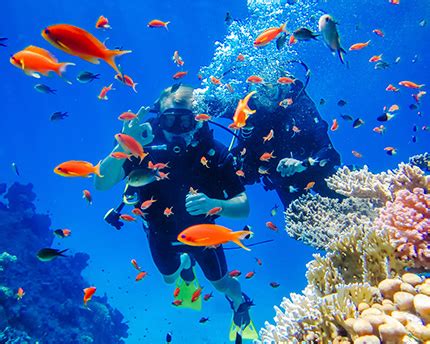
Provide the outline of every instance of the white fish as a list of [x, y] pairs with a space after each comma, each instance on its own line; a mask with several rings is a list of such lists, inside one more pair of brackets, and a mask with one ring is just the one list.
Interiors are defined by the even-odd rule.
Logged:
[[319, 22], [319, 30], [322, 34], [323, 39], [328, 48], [332, 51], [333, 54], [337, 53], [340, 59], [343, 64], [345, 63], [343, 54], [346, 54], [346, 51], [341, 47], [339, 34], [337, 30], [337, 24], [331, 16], [327, 14], [325, 14], [320, 17]]

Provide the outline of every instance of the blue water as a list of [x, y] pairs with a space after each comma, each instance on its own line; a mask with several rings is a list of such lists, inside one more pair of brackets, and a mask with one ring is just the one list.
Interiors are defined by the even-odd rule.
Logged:
[[[96, 192], [90, 179], [60, 178], [52, 169], [61, 162], [74, 159], [96, 162], [108, 154], [113, 146], [113, 135], [122, 130], [117, 115], [129, 109], [137, 111], [141, 105], [151, 105], [162, 89], [172, 83], [171, 76], [179, 69], [170, 61], [174, 51], [179, 49], [189, 75], [183, 80], [198, 88], [199, 82], [196, 76], [200, 68], [209, 64], [214, 52], [214, 42], [223, 39], [227, 31], [224, 19], [227, 10], [236, 18], [246, 18], [248, 14], [245, 0], [219, 1], [61, 1], [46, 0], [42, 3], [29, 0], [17, 2], [6, 0], [0, 12], [0, 37], [9, 37], [7, 48], [0, 47], [0, 92], [1, 96], [0, 181], [33, 183], [38, 196], [37, 205], [39, 211], [51, 213], [53, 228], [70, 228], [74, 234], [60, 245], [90, 255], [90, 264], [84, 275], [97, 289], [97, 295], [108, 294], [110, 303], [124, 314], [130, 325], [128, 343], [163, 343], [166, 332], [172, 331], [175, 343], [227, 343], [231, 312], [223, 296], [214, 292], [215, 297], [205, 304], [201, 313], [174, 308], [170, 304], [173, 287], [164, 284], [150, 257], [144, 233], [139, 224], [128, 224], [119, 232], [104, 223], [103, 214], [120, 201], [123, 184], [108, 191]], [[299, 57], [308, 64], [312, 72], [308, 92], [317, 105], [322, 97], [327, 103], [318, 107], [323, 118], [329, 123], [337, 117], [341, 128], [329, 134], [333, 144], [341, 155], [343, 164], [367, 165], [376, 172], [392, 168], [412, 155], [429, 150], [430, 132], [420, 130], [423, 125], [430, 125], [428, 95], [424, 96], [420, 109], [412, 111], [407, 107], [414, 102], [411, 90], [403, 88], [397, 93], [385, 92], [385, 86], [404, 80], [412, 80], [419, 84], [430, 84], [429, 24], [423, 27], [418, 24], [423, 19], [430, 20], [430, 4], [421, 0], [401, 0], [400, 6], [391, 5], [387, 0], [351, 1], [328, 0], [319, 2], [312, 8], [332, 14], [338, 21], [343, 46], [347, 49], [352, 43], [372, 41], [369, 47], [361, 51], [348, 53], [349, 68], [341, 64], [320, 41], [301, 43], [296, 46]], [[241, 278], [243, 288], [255, 301], [253, 319], [258, 328], [274, 316], [273, 307], [291, 292], [300, 292], [306, 284], [305, 265], [311, 258], [312, 249], [288, 237], [281, 229], [277, 234], [266, 229], [264, 223], [270, 219], [269, 211], [279, 200], [274, 192], [265, 192], [259, 184], [247, 188], [252, 212], [247, 220], [222, 220], [218, 222], [239, 230], [246, 224], [252, 225], [258, 240], [274, 239], [273, 243], [256, 247], [249, 253], [241, 249], [227, 252], [229, 269], [239, 269], [244, 273], [256, 269], [255, 278], [248, 280]], [[68, 23], [87, 29], [102, 41], [108, 37], [107, 46], [134, 50], [119, 60], [125, 71], [138, 83], [136, 95], [131, 89], [116, 82], [107, 102], [96, 99], [102, 87], [113, 82], [114, 71], [104, 63], [93, 65], [56, 49], [46, 42], [39, 34], [44, 27], [56, 23]], [[62, 61], [74, 62], [78, 66], [70, 67], [67, 74], [74, 82], [71, 86], [56, 76], [39, 80], [27, 76], [9, 63], [9, 56], [31, 44], [49, 49]], [[381, 136], [372, 132], [372, 128], [381, 124], [375, 120], [382, 112], [382, 107], [399, 104], [400, 110], [394, 119], [384, 124], [387, 128], [386, 134]], [[82, 69], [102, 74], [101, 79], [89, 84], [75, 82], [75, 77]], [[150, 273], [144, 281], [134, 283], [135, 271], [129, 263], [133, 257]], [[146, 28], [147, 21], [156, 18], [172, 21], [168, 30]], [[375, 70], [368, 58], [381, 54], [391, 67], [386, 70]], [[339, 118], [341, 113], [363, 118], [366, 124], [357, 129]], [[102, 14], [108, 17], [113, 30], [101, 31], [94, 28], [97, 17]], [[40, 81], [59, 91], [56, 96], [38, 93], [32, 87]], [[70, 117], [62, 121], [52, 122], [48, 119], [54, 111], [67, 111]], [[90, 189], [95, 200], [90, 207], [82, 199], [82, 189]], [[382, 149], [392, 145], [399, 151], [396, 156], [388, 156]], [[213, 291], [211, 285], [199, 274], [205, 292]], [[382, 39], [371, 32], [376, 27], [386, 32]], [[20, 176], [16, 176], [10, 167], [13, 161], [18, 165]], [[282, 211], [272, 220], [282, 228]], [[358, 160], [351, 154], [351, 150], [359, 151], [364, 157]], [[277, 290], [269, 287], [271, 280], [282, 284]], [[211, 320], [203, 325], [197, 322], [204, 315]], [[348, 104], [342, 108], [335, 104], [342, 98]], [[255, 264], [255, 256], [263, 260], [262, 268]], [[216, 131], [226, 144], [228, 137]], [[415, 124], [419, 128], [415, 134], [412, 129]], [[412, 135], [417, 136], [417, 143], [412, 142]], [[317, 12], [314, 28], [321, 12]], [[398, 56], [401, 63], [393, 63]]]

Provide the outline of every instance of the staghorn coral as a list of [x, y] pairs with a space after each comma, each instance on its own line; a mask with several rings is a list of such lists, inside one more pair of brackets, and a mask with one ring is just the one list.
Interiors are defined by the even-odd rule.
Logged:
[[314, 195], [309, 193], [292, 202], [285, 212], [286, 231], [292, 237], [318, 249], [326, 249], [332, 240], [352, 226], [362, 224], [369, 224], [376, 218], [377, 214], [373, 204], [369, 200], [365, 200], [354, 198], [348, 198], [341, 201], [331, 198], [323, 197], [317, 194]]
[[378, 201], [383, 205], [388, 201], [393, 201], [396, 192], [403, 189], [412, 190], [417, 187], [427, 189], [430, 184], [430, 177], [424, 175], [424, 172], [419, 167], [401, 163], [396, 170], [390, 170], [376, 174], [371, 173], [366, 165], [363, 169], [352, 171], [346, 166], [342, 167], [333, 175], [326, 179], [327, 185], [338, 193], [345, 196], [352, 197], [371, 199]]
[[395, 247], [397, 256], [401, 259], [407, 261], [412, 259], [414, 263], [414, 268], [430, 270], [430, 195], [424, 193], [424, 189], [416, 188], [413, 191], [405, 190], [398, 191], [393, 202], [388, 202], [385, 207], [381, 210], [380, 215], [375, 223], [376, 227], [387, 229], [392, 243]]
[[409, 164], [414, 165], [412, 166], [417, 166], [423, 170], [426, 171], [430, 171], [430, 153], [426, 152], [425, 153], [417, 155], [415, 155], [409, 158]]

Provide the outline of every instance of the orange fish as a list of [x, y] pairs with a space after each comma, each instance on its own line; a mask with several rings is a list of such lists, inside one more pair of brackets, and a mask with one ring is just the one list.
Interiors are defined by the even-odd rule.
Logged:
[[233, 123], [229, 125], [229, 129], [230, 128], [238, 129], [244, 127], [246, 124], [246, 120], [248, 119], [249, 115], [253, 114], [257, 111], [255, 110], [251, 110], [248, 105], [248, 103], [250, 99], [256, 92], [257, 91], [252, 91], [244, 98], [240, 100], [239, 101], [235, 111], [235, 113], [233, 117]]
[[17, 292], [16, 296], [18, 300], [21, 300], [22, 298], [25, 294], [24, 290], [22, 289], [24, 288], [19, 287], [17, 291]]
[[292, 128], [292, 131], [295, 133], [300, 133], [301, 131], [301, 129], [294, 125]]
[[198, 192], [198, 190], [193, 188], [193, 187], [190, 186], [189, 193], [192, 195], [196, 195]]
[[289, 77], [280, 77], [279, 79], [278, 77], [277, 83], [282, 84], [290, 84], [295, 83], [295, 80]]
[[304, 189], [305, 190], [307, 191], [313, 188], [315, 184], [315, 183], [316, 182], [312, 181], [308, 183]]
[[377, 62], [382, 60], [382, 54], [378, 55], [376, 55], [372, 56], [369, 60], [369, 62]]
[[119, 73], [113, 77], [117, 80], [121, 81], [121, 82], [130, 87], [132, 87], [132, 88], [135, 93], [137, 93], [136, 87], [138, 84], [139, 83], [135, 83], [131, 77], [127, 75], [123, 75]]
[[200, 298], [202, 290], [203, 289], [199, 287], [199, 289], [198, 287], [194, 293], [193, 293], [191, 298], [191, 302], [195, 302], [196, 301]]
[[246, 82], [251, 83], [262, 83], [264, 82], [263, 78], [260, 77], [256, 75], [251, 75], [253, 76], [248, 77], [246, 81]]
[[333, 120], [330, 130], [332, 131], [336, 131], [338, 129], [339, 125], [336, 118], [334, 119]]
[[90, 192], [90, 191], [85, 189], [84, 191], [83, 189], [83, 198], [87, 200], [89, 204], [92, 204], [92, 196]]
[[180, 292], [180, 288], [178, 287], [176, 287], [173, 293], [173, 295], [175, 298], [178, 297], [178, 296]]
[[274, 136], [274, 132], [272, 128], [267, 135], [263, 137], [263, 143], [267, 143], [266, 142], [271, 140]]
[[40, 78], [40, 74], [48, 76], [50, 72], [54, 72], [61, 76], [63, 72], [65, 72], [67, 66], [76, 64], [67, 62], [63, 63], [59, 63], [58, 61], [51, 53], [44, 49], [34, 46], [29, 46], [21, 51], [16, 53], [10, 57], [10, 63], [15, 66], [23, 70], [25, 74], [36, 78]]
[[241, 275], [241, 271], [240, 271], [236, 269], [229, 272], [229, 274], [230, 277], [239, 277]]
[[386, 88], [385, 90], [388, 91], [398, 92], [400, 90], [391, 84], [389, 84]]
[[397, 154], [397, 150], [393, 147], [385, 147], [384, 149], [387, 153], [387, 154], [392, 156], [393, 155]]
[[86, 306], [88, 302], [89, 301], [91, 300], [96, 291], [96, 287], [93, 286], [83, 289], [84, 293], [83, 302], [84, 300], [84, 305]]
[[111, 29], [111, 27], [107, 18], [102, 15], [98, 18], [98, 19], [95, 26], [98, 29]]
[[279, 230], [278, 228], [273, 222], [269, 221], [265, 223], [266, 227], [274, 231], [278, 231]]
[[197, 75], [197, 76], [199, 80], [202, 80], [203, 78], [204, 77], [200, 74]]
[[210, 216], [216, 215], [217, 214], [222, 211], [222, 207], [215, 207], [211, 209], [206, 213], [205, 217]]
[[398, 105], [397, 104], [393, 104], [388, 110], [388, 112], [395, 112], [399, 110], [400, 109]]
[[108, 86], [103, 87], [98, 96], [98, 99], [101, 100], [108, 100], [107, 93], [112, 90], [116, 90], [112, 88], [113, 84], [112, 83]]
[[378, 126], [374, 128], [373, 127], [373, 132], [380, 134], [384, 134], [386, 130], [386, 129], [383, 125], [379, 125], [381, 126]]
[[391, 4], [398, 5], [400, 4], [400, 0], [389, 0], [390, 5]]
[[417, 89], [421, 88], [425, 86], [425, 84], [420, 84], [420, 85], [410, 81], [402, 81], [398, 83], [400, 84], [399, 85], [409, 88]]
[[350, 46], [349, 51], [355, 51], [360, 50], [366, 47], [370, 44], [371, 40], [368, 41], [364, 43], [357, 43]]
[[245, 276], [246, 279], [250, 279], [250, 278], [254, 277], [255, 273], [255, 271], [250, 271], [252, 272], [248, 272]]
[[144, 217], [148, 214], [142, 212], [142, 210], [138, 208], [134, 208], [132, 211], [133, 214], [137, 216], [141, 216], [142, 218], [146, 218]]
[[357, 158], [362, 158], [362, 154], [354, 150], [352, 150], [352, 154]]
[[110, 156], [114, 158], [119, 160], [123, 159], [127, 159], [131, 160], [132, 154], [127, 154], [123, 152], [112, 152]]
[[245, 177], [245, 174], [243, 170], [237, 170], [236, 173], [237, 176], [241, 177]]
[[161, 170], [166, 168], [170, 168], [168, 164], [169, 164], [169, 162], [165, 163], [159, 163], [153, 164], [150, 160], [148, 163], [148, 168], [149, 168], [153, 170]]
[[70, 160], [71, 161], [64, 162], [59, 165], [55, 167], [54, 172], [59, 175], [65, 177], [89, 177], [89, 175], [93, 173], [100, 177], [104, 177], [100, 173], [100, 162], [95, 166], [88, 162], [84, 161]]
[[140, 161], [144, 161], [143, 160], [148, 154], [149, 153], [145, 153], [141, 144], [131, 136], [124, 134], [119, 133], [115, 135], [115, 138], [120, 145], [123, 149], [129, 152], [134, 156], [136, 157], [140, 157]]
[[129, 111], [125, 112], [124, 112], [117, 118], [120, 120], [125, 121], [129, 121], [137, 118], [137, 115]]
[[211, 116], [206, 114], [199, 114], [197, 115], [196, 115], [194, 119], [199, 122], [204, 122], [210, 120], [211, 120]]
[[133, 259], [132, 258], [131, 263], [136, 270], [141, 271], [141, 267], [140, 267], [135, 259]]
[[286, 25], [288, 24], [286, 23], [284, 24], [283, 24], [279, 27], [273, 27], [269, 28], [264, 31], [255, 39], [254, 43], [253, 43], [255, 47], [261, 47], [265, 46], [278, 37], [278, 35], [282, 33], [283, 32], [287, 32]]
[[58, 229], [54, 231], [54, 233], [57, 237], [64, 238], [70, 236], [72, 231], [69, 229]]
[[152, 195], [151, 199], [145, 201], [141, 204], [140, 208], [143, 210], [145, 210], [149, 208], [153, 203], [157, 201], [157, 200], [154, 199]]
[[142, 271], [138, 273], [135, 279], [136, 283], [137, 282], [141, 280], [147, 276], [148, 274], [147, 272], [143, 271]]
[[182, 305], [183, 301], [178, 299], [178, 300], [173, 301], [172, 304], [172, 305], [177, 306], [178, 306]]
[[252, 232], [245, 230], [234, 232], [226, 227], [215, 224], [197, 224], [199, 225], [194, 225], [187, 228], [178, 235], [177, 240], [187, 245], [194, 246], [199, 246], [214, 247], [229, 242], [233, 242], [248, 251], [251, 249], [245, 247], [240, 240], [241, 240], [253, 234]]
[[294, 35], [292, 34], [289, 39], [289, 45], [292, 45], [297, 43], [298, 42]]
[[158, 176], [156, 176], [156, 180], [158, 181], [166, 179], [169, 179], [168, 174], [169, 176], [170, 171], [169, 173], [165, 173], [160, 171], [158, 171]]
[[42, 32], [42, 37], [56, 47], [71, 55], [79, 57], [91, 63], [98, 64], [100, 59], [104, 60], [107, 63], [118, 73], [121, 73], [115, 62], [115, 57], [132, 52], [129, 50], [110, 50], [106, 48], [104, 44], [88, 32], [78, 27], [66, 24], [58, 24], [47, 27]]
[[215, 85], [221, 85], [221, 83], [220, 79], [217, 78], [213, 76], [211, 76], [210, 79], [211, 83]]
[[163, 214], [167, 217], [169, 217], [174, 214], [172, 210], [173, 206], [169, 208], [167, 207], [166, 207]]
[[213, 292], [210, 293], [206, 294], [205, 294], [203, 298], [206, 302], [207, 301], [213, 297]]
[[182, 78], [188, 74], [188, 72], [186, 71], [180, 71], [182, 72], [178, 72], [173, 75], [173, 79], [177, 80], [178, 79]]
[[167, 27], [170, 22], [171, 21], [164, 22], [160, 20], [156, 19], [152, 20], [146, 25], [150, 28], [158, 28], [162, 27], [166, 28], [167, 31], [168, 29], [168, 27]]
[[184, 61], [183, 60], [179, 54], [178, 50], [177, 52], [176, 50], [173, 55], [172, 59], [177, 66], [179, 67], [184, 65]]
[[245, 60], [244, 54], [243, 56], [240, 52], [237, 57], [237, 61], [241, 61], [241, 62]]
[[277, 157], [273, 155], [274, 151], [270, 152], [266, 152], [261, 155], [259, 159], [261, 160], [259, 161], [266, 161], [266, 162], [273, 158], [275, 158]]
[[200, 163], [207, 168], [211, 168], [208, 166], [208, 161], [205, 156], [202, 156], [200, 160]]
[[119, 216], [121, 217], [120, 218], [125, 221], [128, 222], [133, 222], [137, 220], [132, 216], [127, 214], [123, 214]]
[[385, 35], [383, 31], [379, 29], [374, 29], [372, 32], [381, 37], [384, 37]]

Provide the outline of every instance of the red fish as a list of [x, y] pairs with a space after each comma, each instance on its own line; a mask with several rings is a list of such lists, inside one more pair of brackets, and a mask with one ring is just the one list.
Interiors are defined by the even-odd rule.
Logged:
[[146, 218], [144, 217], [148, 214], [142, 212], [142, 210], [138, 208], [134, 208], [132, 211], [133, 214], [137, 216], [139, 216], [143, 218]]
[[204, 122], [210, 120], [211, 120], [211, 116], [206, 114], [199, 114], [197, 115], [196, 115], [194, 119], [199, 122]]
[[245, 276], [246, 279], [252, 279], [250, 278], [254, 277], [255, 273], [255, 271], [250, 271], [252, 272], [248, 272]]
[[241, 271], [240, 271], [236, 269], [237, 270], [233, 270], [229, 272], [229, 276], [232, 277], [239, 277], [241, 275]]
[[381, 37], [384, 37], [385, 35], [383, 31], [379, 29], [374, 29], [372, 32]]
[[124, 121], [128, 121], [133, 120], [137, 118], [137, 115], [129, 111], [125, 112], [124, 112], [117, 118], [120, 120]]
[[211, 209], [207, 212], [205, 217], [210, 216], [216, 215], [217, 214], [222, 211], [222, 207], [215, 207]]
[[114, 158], [119, 160], [126, 159], [131, 160], [132, 154], [127, 154], [123, 152], [112, 152], [110, 156]]
[[215, 85], [221, 85], [221, 83], [220, 79], [215, 78], [217, 77], [211, 76], [210, 79], [211, 83]]
[[289, 77], [280, 77], [279, 79], [278, 77], [277, 83], [282, 84], [290, 84], [295, 83], [295, 80]]
[[266, 223], [266, 227], [274, 231], [278, 231], [279, 229], [273, 222], [269, 221], [267, 222]]
[[286, 24], [283, 24], [279, 27], [273, 27], [269, 28], [264, 31], [255, 39], [254, 43], [253, 43], [255, 47], [261, 47], [265, 46], [278, 37], [278, 35], [282, 33], [283, 32], [287, 32], [286, 25], [288, 23], [284, 23]]
[[120, 72], [115, 62], [115, 57], [132, 52], [129, 50], [110, 50], [106, 48], [104, 44], [88, 32], [78, 27], [66, 24], [58, 24], [47, 27], [42, 32], [42, 37], [53, 45], [71, 55], [79, 57], [91, 63], [98, 64], [100, 59], [104, 60], [107, 63], [118, 73]]
[[179, 54], [179, 52], [177, 51], [175, 51], [173, 56], [172, 59], [177, 66], [180, 67], [184, 65], [184, 61], [183, 60]]
[[147, 272], [143, 271], [142, 271], [138, 273], [135, 279], [136, 283], [137, 282], [141, 280], [147, 276], [148, 274]]
[[357, 43], [350, 46], [349, 51], [357, 51], [362, 49], [366, 47], [370, 44], [371, 41], [370, 40], [364, 43]]
[[83, 198], [87, 200], [89, 204], [92, 204], [92, 196], [90, 192], [90, 191], [85, 189], [84, 191], [83, 189]]
[[206, 294], [203, 296], [203, 298], [206, 302], [207, 301], [213, 297], [213, 292], [210, 293]]
[[119, 216], [121, 217], [120, 218], [125, 221], [128, 222], [133, 222], [137, 220], [132, 216], [127, 214], [123, 214]]
[[178, 299], [178, 300], [173, 301], [172, 304], [172, 305], [177, 306], [178, 306], [182, 305], [183, 301]]
[[240, 100], [239, 101], [235, 111], [235, 113], [233, 117], [233, 123], [229, 125], [229, 128], [239, 129], [245, 126], [246, 125], [246, 121], [249, 117], [249, 115], [253, 114], [257, 111], [255, 110], [251, 110], [248, 105], [248, 103], [250, 99], [256, 92], [257, 91], [252, 91], [244, 98]]
[[96, 287], [92, 286], [84, 289], [83, 288], [84, 294], [83, 301], [85, 306], [87, 306], [88, 301], [90, 301], [95, 293], [96, 291]]
[[275, 158], [277, 157], [273, 155], [274, 151], [271, 152], [266, 152], [261, 155], [259, 159], [261, 161], [263, 161], [268, 162], [270, 159]]
[[158, 28], [162, 27], [166, 28], [167, 31], [168, 29], [168, 27], [167, 27], [170, 22], [171, 21], [164, 22], [160, 20], [156, 19], [154, 19], [149, 22], [147, 26], [150, 28]]
[[22, 289], [24, 288], [19, 287], [17, 291], [17, 292], [16, 296], [18, 300], [21, 300], [25, 294], [24, 290]]
[[133, 259], [132, 258], [131, 263], [136, 270], [141, 271], [141, 268], [138, 264], [136, 260], [137, 259]]
[[56, 167], [55, 166], [54, 172], [59, 175], [65, 177], [87, 177], [93, 173], [100, 177], [104, 177], [100, 173], [100, 161], [95, 167], [91, 163], [84, 161], [80, 161], [73, 160], [62, 163]]
[[409, 81], [400, 81], [399, 84], [400, 85], [408, 88], [417, 89], [421, 88], [425, 86], [425, 84], [417, 84], [413, 82]]
[[333, 119], [333, 121], [330, 129], [332, 130], [330, 131], [336, 131], [338, 129], [339, 125], [337, 121], [337, 119]]
[[180, 291], [180, 288], [178, 287], [176, 287], [173, 293], [173, 295], [175, 298], [179, 295]]
[[398, 92], [400, 90], [391, 84], [389, 84], [386, 88], [385, 90], [388, 91]]
[[98, 19], [95, 26], [98, 29], [111, 29], [111, 27], [107, 18], [102, 15], [98, 18]]
[[264, 79], [256, 75], [251, 75], [253, 76], [248, 77], [246, 81], [246, 82], [251, 83], [260, 84], [258, 83], [263, 83], [264, 81]]
[[103, 87], [98, 96], [98, 99], [101, 100], [108, 100], [107, 93], [112, 90], [114, 90], [116, 89], [113, 89], [113, 85], [112, 83], [108, 86]]
[[192, 295], [191, 300], [191, 302], [195, 302], [196, 301], [200, 298], [202, 290], [202, 288], [198, 288]]
[[115, 138], [120, 145], [123, 149], [129, 152], [134, 156], [136, 157], [140, 157], [140, 161], [144, 161], [143, 160], [148, 154], [149, 153], [145, 153], [143, 148], [141, 144], [135, 139], [131, 136], [124, 134], [120, 133], [115, 135]]
[[354, 150], [352, 150], [352, 154], [357, 158], [362, 158], [362, 154]]
[[237, 176], [241, 177], [245, 177], [245, 172], [242, 170], [237, 170], [236, 173]]
[[178, 72], [173, 75], [173, 79], [178, 80], [176, 79], [180, 79], [186, 76], [189, 73], [186, 71], [182, 71]]
[[312, 189], [315, 184], [315, 183], [314, 181], [310, 181], [305, 187], [304, 190], [306, 191], [310, 191], [308, 190]]
[[145, 210], [149, 208], [152, 204], [153, 203], [157, 201], [157, 200], [154, 199], [152, 195], [151, 199], [147, 200], [142, 203], [140, 208], [143, 210]]
[[261, 266], [262, 266], [262, 260], [258, 258], [255, 258], [258, 265]]
[[376, 55], [372, 56], [369, 60], [369, 62], [377, 62], [382, 60], [382, 54], [378, 55]]
[[117, 80], [121, 81], [121, 82], [130, 87], [132, 87], [132, 88], [135, 93], [137, 93], [136, 87], [138, 84], [139, 83], [135, 83], [131, 77], [127, 75], [123, 75], [119, 73], [113, 77]]
[[167, 217], [169, 217], [174, 214], [172, 210], [173, 207], [167, 208], [169, 207], [166, 207], [163, 214]]
[[240, 52], [237, 57], [237, 61], [241, 61], [241, 62], [245, 60], [244, 54], [243, 56]]

